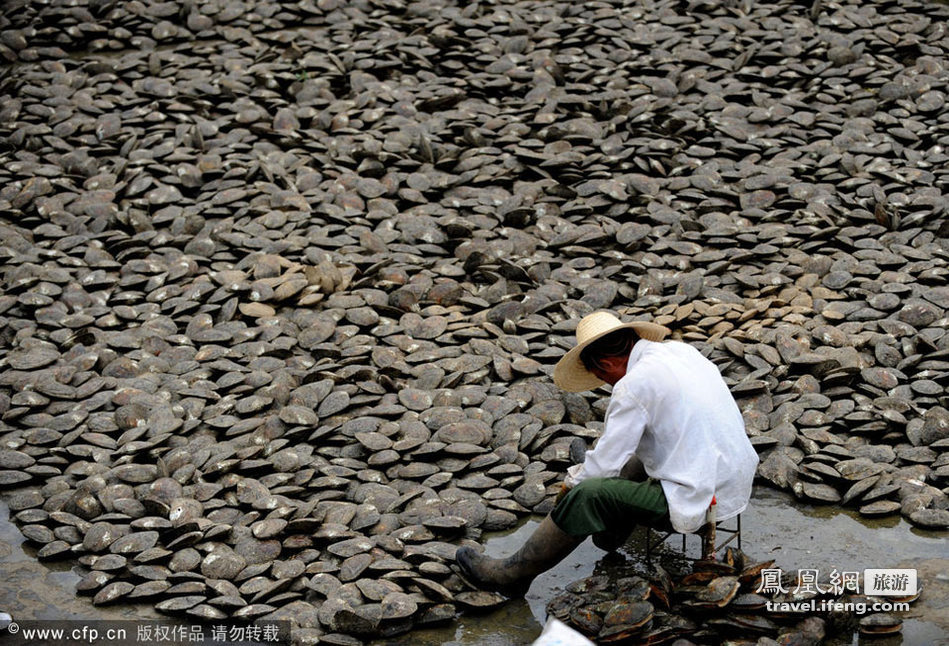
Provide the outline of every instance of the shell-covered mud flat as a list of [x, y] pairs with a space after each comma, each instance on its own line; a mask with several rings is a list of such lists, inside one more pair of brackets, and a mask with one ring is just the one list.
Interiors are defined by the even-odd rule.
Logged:
[[596, 439], [605, 407], [605, 393], [563, 394], [550, 381], [552, 366], [572, 343], [576, 320], [599, 307], [661, 322], [716, 361], [732, 388], [761, 459], [759, 477], [808, 501], [853, 506], [867, 516], [901, 514], [920, 528], [949, 527], [947, 180], [947, 5], [927, 2], [621, 2], [607, 3], [265, 2], [123, 3], [17, 2], [0, 16], [0, 142], [0, 475], [15, 521], [43, 559], [76, 559], [89, 571], [78, 587], [96, 603], [149, 602], [162, 612], [202, 619], [290, 617], [299, 642], [345, 644], [451, 619], [458, 611], [494, 606], [499, 598], [468, 589], [449, 568], [457, 543], [550, 509], [575, 436]]

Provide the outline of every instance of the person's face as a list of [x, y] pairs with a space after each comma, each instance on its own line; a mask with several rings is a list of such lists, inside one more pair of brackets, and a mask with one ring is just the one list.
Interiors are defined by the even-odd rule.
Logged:
[[626, 373], [627, 369], [628, 356], [613, 356], [609, 357], [598, 357], [593, 360], [590, 370], [596, 377], [611, 385], [615, 385]]

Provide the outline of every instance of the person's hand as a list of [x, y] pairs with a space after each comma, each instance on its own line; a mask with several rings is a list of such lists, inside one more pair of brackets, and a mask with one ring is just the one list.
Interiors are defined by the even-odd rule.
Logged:
[[562, 483], [559, 491], [556, 496], [555, 501], [555, 506], [559, 504], [562, 499], [571, 488], [565, 483]]

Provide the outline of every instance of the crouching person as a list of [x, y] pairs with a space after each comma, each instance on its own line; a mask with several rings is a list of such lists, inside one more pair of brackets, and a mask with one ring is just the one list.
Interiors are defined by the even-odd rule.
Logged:
[[748, 504], [758, 458], [745, 433], [742, 416], [716, 366], [694, 348], [682, 342], [663, 341], [668, 329], [648, 322], [623, 323], [610, 312], [596, 312], [583, 318], [577, 326], [577, 344], [556, 364], [554, 382], [568, 392], [581, 392], [607, 383], [613, 387], [602, 436], [581, 463], [569, 468], [556, 506], [515, 554], [505, 559], [492, 559], [467, 546], [456, 552], [457, 563], [464, 576], [479, 587], [521, 595], [536, 576], [557, 564], [591, 534], [598, 545], [608, 549], [617, 547], [638, 524], [693, 534], [704, 524], [707, 510], [715, 496], [718, 520], [726, 520], [742, 512]]

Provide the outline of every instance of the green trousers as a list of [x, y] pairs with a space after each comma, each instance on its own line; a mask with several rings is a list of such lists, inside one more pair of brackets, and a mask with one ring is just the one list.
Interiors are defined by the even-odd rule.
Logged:
[[551, 513], [552, 520], [565, 533], [576, 537], [606, 533], [626, 537], [638, 525], [661, 527], [669, 525], [667, 502], [660, 483], [652, 478], [642, 481], [633, 481], [621, 478], [591, 478], [581, 482], [566, 493]]

